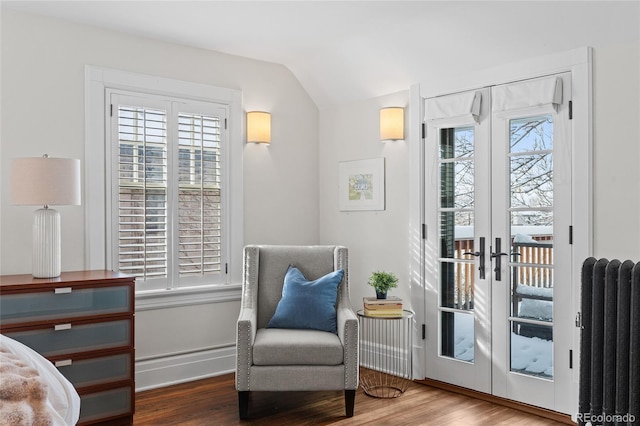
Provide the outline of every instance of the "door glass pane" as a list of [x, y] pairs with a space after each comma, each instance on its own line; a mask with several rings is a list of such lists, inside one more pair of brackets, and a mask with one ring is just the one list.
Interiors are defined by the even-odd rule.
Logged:
[[441, 222], [441, 238], [440, 257], [452, 259], [452, 258], [473, 260], [472, 256], [464, 253], [474, 252], [474, 216], [473, 211], [447, 211], [440, 214]]
[[474, 165], [472, 160], [466, 160], [457, 159], [444, 161], [440, 164], [441, 182], [441, 207], [445, 208], [468, 209], [473, 207], [474, 203]]
[[511, 343], [511, 371], [520, 373], [549, 379], [553, 378], [553, 348], [552, 327], [524, 323], [512, 322]]
[[439, 208], [440, 230], [440, 306], [448, 309], [441, 312], [440, 325], [441, 355], [467, 362], [474, 362], [474, 316], [473, 312], [475, 269], [474, 257], [470, 253], [474, 253], [474, 205], [475, 189], [474, 146], [474, 127], [444, 129], [441, 131], [440, 160], [440, 204]]
[[448, 129], [443, 129], [442, 133], [454, 133], [455, 137], [453, 138], [449, 137], [441, 139], [440, 151], [441, 159], [464, 158], [468, 158], [473, 157], [474, 151], [474, 127], [460, 127], [462, 128]]
[[510, 173], [511, 177], [511, 207], [547, 207], [553, 205], [552, 158], [552, 154], [541, 153], [543, 154], [533, 154], [512, 156]]
[[441, 306], [449, 308], [453, 308], [467, 310], [473, 309], [475, 264], [471, 262], [441, 262], [441, 280], [446, 281], [447, 284], [441, 286]]
[[541, 116], [529, 117], [510, 120], [510, 153], [532, 152], [550, 150], [553, 148], [553, 123], [551, 114]]
[[553, 159], [553, 123], [551, 115], [510, 120], [510, 195], [510, 224], [511, 246], [510, 254], [511, 302], [510, 328], [511, 332], [511, 371], [546, 378], [553, 378], [553, 336], [552, 332], [553, 310]]
[[472, 313], [452, 312], [441, 312], [441, 326], [442, 330], [441, 337], [441, 355], [461, 361], [474, 363], [474, 316]]

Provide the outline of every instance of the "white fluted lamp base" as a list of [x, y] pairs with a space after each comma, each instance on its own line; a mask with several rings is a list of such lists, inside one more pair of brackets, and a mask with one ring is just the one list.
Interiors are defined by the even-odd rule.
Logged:
[[48, 208], [43, 208], [35, 211], [34, 215], [33, 232], [33, 244], [32, 273], [35, 278], [51, 278], [60, 276], [61, 272], [61, 260], [60, 215], [58, 211]]

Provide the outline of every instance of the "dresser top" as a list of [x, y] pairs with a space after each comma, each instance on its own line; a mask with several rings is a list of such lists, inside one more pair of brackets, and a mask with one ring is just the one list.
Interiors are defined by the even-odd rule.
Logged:
[[34, 278], [31, 274], [11, 275], [4, 275], [0, 276], [0, 287], [7, 288], [30, 287], [38, 287], [42, 286], [47, 287], [56, 286], [56, 284], [66, 285], [70, 285], [74, 283], [92, 283], [96, 284], [102, 282], [132, 281], [134, 278], [133, 276], [124, 274], [117, 272], [105, 270], [91, 270], [85, 271], [62, 272], [59, 277], [51, 278]]

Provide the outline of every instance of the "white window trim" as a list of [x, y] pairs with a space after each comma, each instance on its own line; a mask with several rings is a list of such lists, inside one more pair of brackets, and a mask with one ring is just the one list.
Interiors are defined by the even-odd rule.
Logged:
[[[572, 72], [573, 119], [569, 122], [572, 127], [572, 148], [574, 164], [572, 181], [577, 184], [572, 195], [573, 257], [573, 271], [580, 271], [582, 261], [593, 254], [592, 140], [593, 136], [592, 93], [592, 49], [586, 47], [475, 72], [445, 81], [431, 81], [412, 85], [410, 96], [410, 181], [410, 203], [409, 207], [411, 300], [415, 311], [413, 374], [414, 379], [425, 378], [426, 352], [421, 334], [422, 324], [426, 324], [424, 286], [431, 284], [424, 282], [422, 259], [430, 260], [424, 246], [423, 232], [432, 232], [428, 229], [422, 230], [425, 222], [424, 201], [424, 142], [421, 131], [424, 116], [423, 99], [448, 94], [566, 72]], [[580, 274], [574, 274], [572, 286], [574, 292], [569, 306], [575, 314], [580, 308]], [[579, 330], [577, 327], [573, 337], [574, 366], [579, 359]], [[570, 396], [577, 403], [578, 368], [572, 371], [575, 394]]]
[[109, 269], [107, 250], [107, 232], [110, 215], [106, 208], [107, 174], [105, 158], [108, 148], [106, 114], [109, 102], [105, 94], [108, 88], [185, 98], [228, 105], [229, 111], [228, 127], [229, 137], [228, 153], [229, 157], [229, 192], [235, 195], [228, 200], [229, 228], [229, 277], [226, 284], [206, 287], [140, 292], [135, 293], [137, 308], [153, 308], [215, 301], [238, 300], [240, 293], [242, 270], [242, 249], [244, 242], [242, 146], [242, 95], [240, 90], [217, 87], [201, 84], [86, 65], [85, 70], [85, 171], [84, 199], [85, 213], [85, 269]]

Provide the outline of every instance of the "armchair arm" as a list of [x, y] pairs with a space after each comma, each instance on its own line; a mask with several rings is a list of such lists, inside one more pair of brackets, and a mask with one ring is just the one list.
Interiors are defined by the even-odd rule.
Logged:
[[237, 334], [236, 349], [237, 353], [236, 368], [236, 389], [239, 391], [245, 391], [249, 390], [249, 373], [252, 362], [252, 347], [255, 340], [257, 320], [257, 310], [253, 308], [242, 307], [237, 323]]
[[338, 336], [343, 345], [344, 349], [345, 381], [345, 389], [357, 389], [359, 378], [359, 324], [356, 315], [348, 304], [343, 304], [338, 305], [337, 312], [337, 326]]
[[243, 272], [243, 289], [241, 299], [241, 304], [239, 316], [237, 321], [236, 352], [236, 389], [239, 391], [249, 391], [249, 375], [252, 362], [252, 348], [254, 343], [257, 330], [257, 289], [259, 250], [258, 246], [245, 246], [243, 255], [244, 259]]
[[359, 376], [359, 323], [356, 315], [351, 307], [349, 295], [348, 248], [341, 246], [336, 246], [334, 252], [334, 265], [335, 269], [343, 269], [345, 273], [341, 284], [339, 290], [336, 307], [337, 315], [337, 328], [338, 336], [344, 348], [345, 383], [345, 389], [354, 390], [358, 388]]

